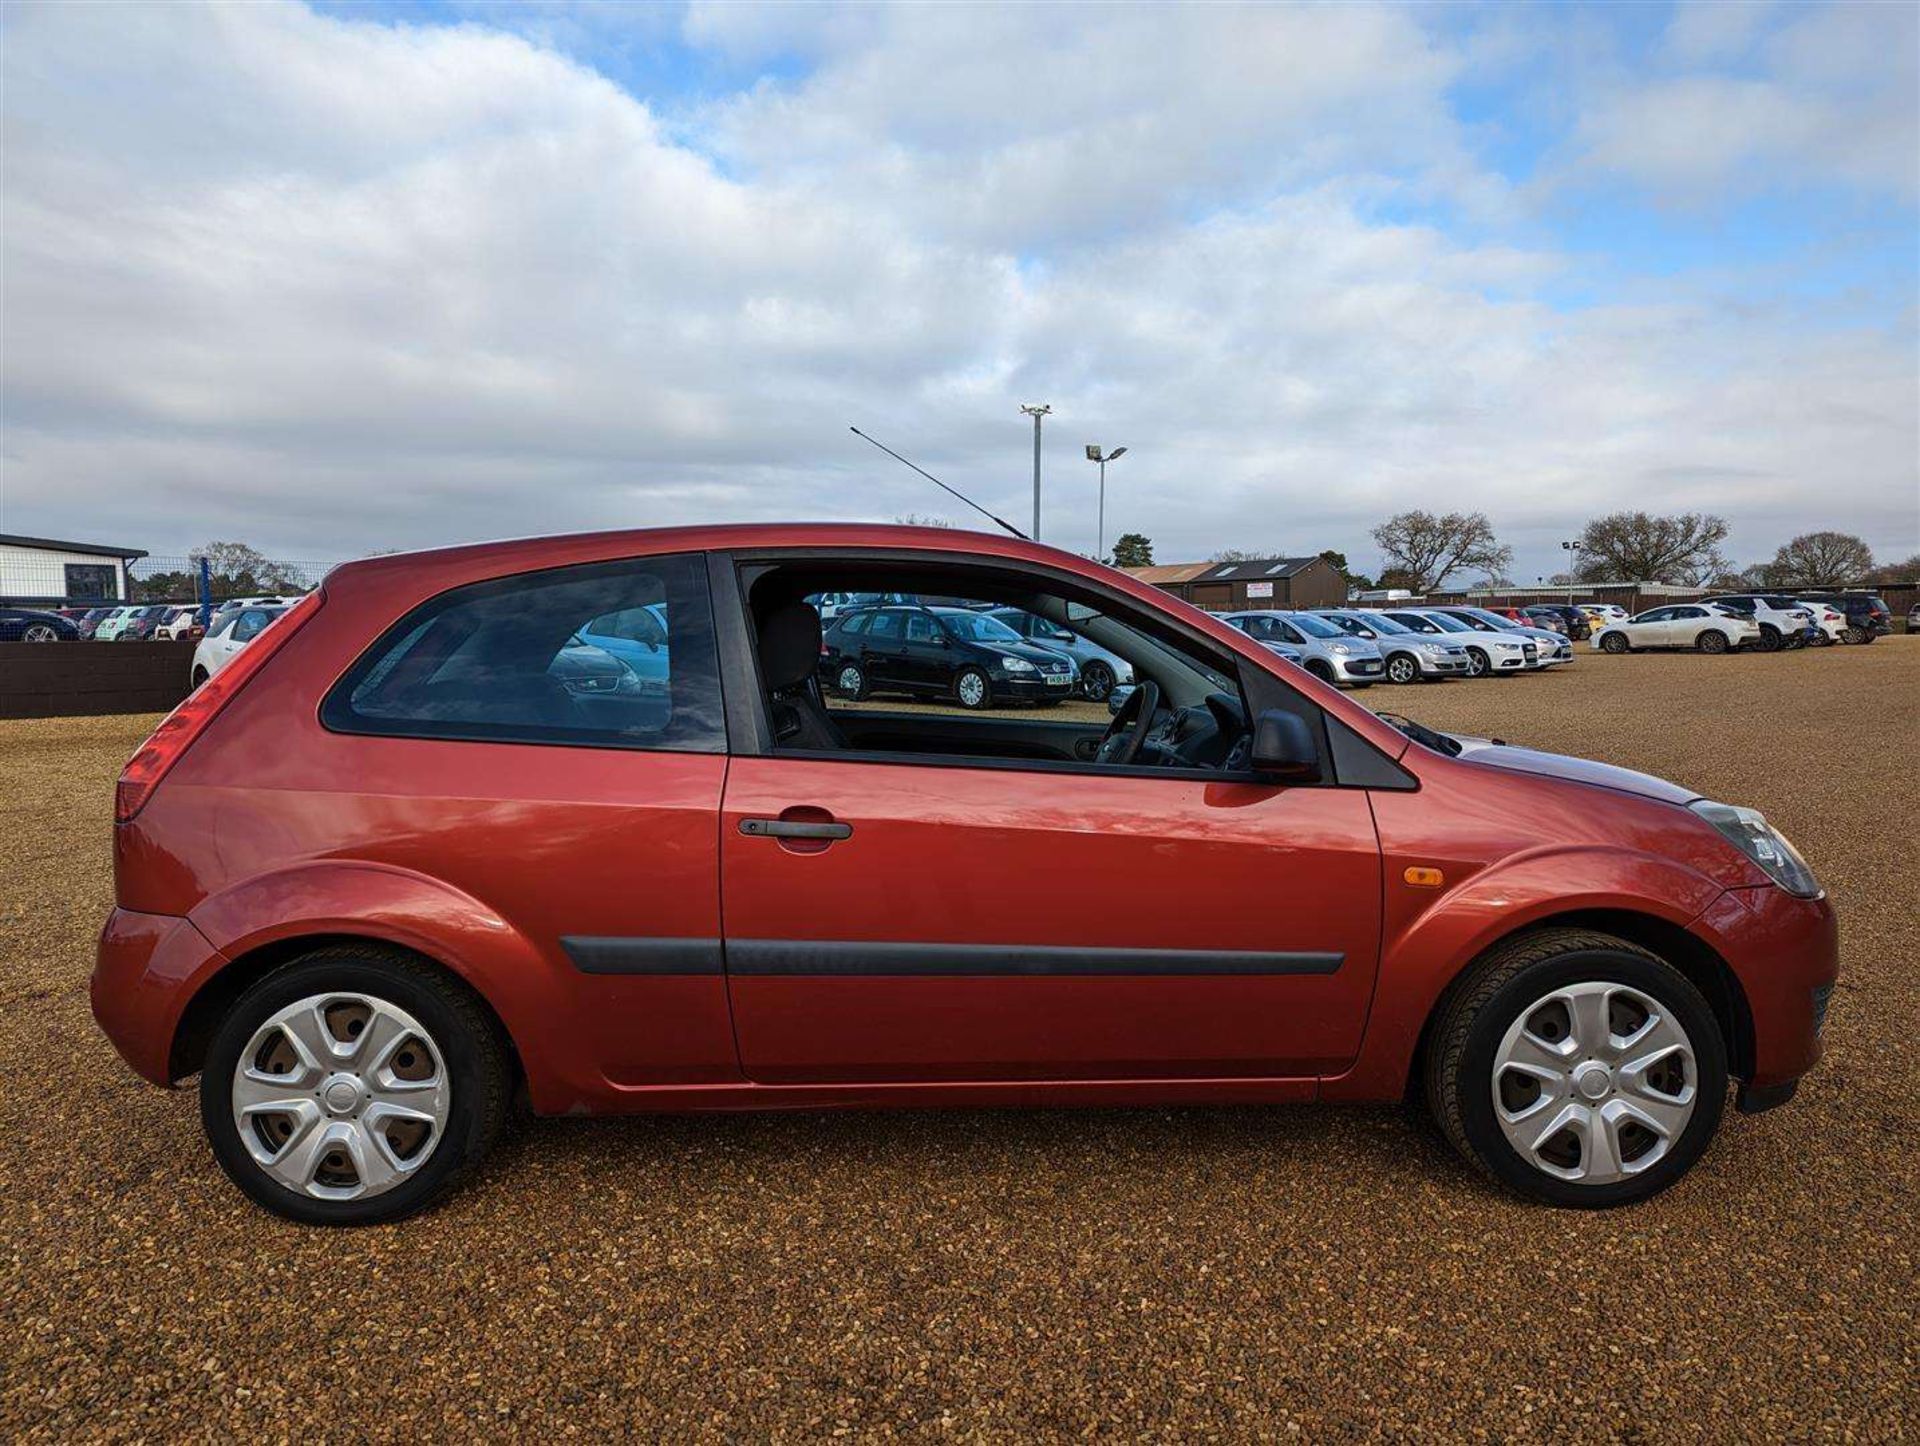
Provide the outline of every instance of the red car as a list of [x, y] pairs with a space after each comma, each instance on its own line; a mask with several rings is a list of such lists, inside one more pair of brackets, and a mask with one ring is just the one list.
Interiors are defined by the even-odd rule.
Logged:
[[[116, 903], [99, 944], [93, 1011], [125, 1059], [155, 1085], [199, 1075], [202, 1118], [218, 1161], [253, 1200], [303, 1222], [391, 1219], [426, 1204], [489, 1147], [519, 1092], [540, 1115], [849, 1106], [1130, 1105], [1424, 1099], [1466, 1158], [1512, 1188], [1557, 1204], [1599, 1207], [1644, 1199], [1688, 1170], [1716, 1132], [1731, 1080], [1745, 1110], [1781, 1104], [1815, 1061], [1838, 956], [1834, 912], [1802, 859], [1760, 816], [1620, 768], [1391, 723], [1281, 661], [1246, 635], [1117, 571], [1037, 544], [940, 529], [798, 524], [605, 533], [375, 558], [340, 567], [159, 726], [117, 783]], [[813, 594], [890, 591], [1026, 608], [1126, 659], [1140, 682], [1112, 716], [826, 699]]]

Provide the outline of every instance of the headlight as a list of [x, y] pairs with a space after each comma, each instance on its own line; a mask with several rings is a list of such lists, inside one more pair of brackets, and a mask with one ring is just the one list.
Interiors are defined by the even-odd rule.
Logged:
[[1424, 642], [1418, 645], [1424, 653], [1432, 657], [1444, 657], [1449, 650], [1445, 644], [1430, 642]]
[[1026, 673], [1035, 671], [1034, 665], [1026, 660], [1016, 657], [1003, 655], [1000, 660], [1003, 667], [1008, 673]]
[[1327, 650], [1337, 655], [1344, 656], [1351, 654], [1353, 650], [1351, 646], [1343, 642], [1332, 642]]
[[1758, 810], [1699, 799], [1690, 806], [1780, 886], [1798, 897], [1816, 898], [1822, 891], [1809, 865], [1788, 840], [1770, 825]]

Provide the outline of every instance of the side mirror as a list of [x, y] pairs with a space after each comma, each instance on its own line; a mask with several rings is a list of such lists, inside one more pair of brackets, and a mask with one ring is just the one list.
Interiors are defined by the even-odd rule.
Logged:
[[1250, 760], [1252, 770], [1268, 779], [1280, 782], [1303, 783], [1318, 782], [1321, 777], [1321, 766], [1315, 739], [1307, 722], [1296, 714], [1278, 709], [1262, 712], [1255, 721]]

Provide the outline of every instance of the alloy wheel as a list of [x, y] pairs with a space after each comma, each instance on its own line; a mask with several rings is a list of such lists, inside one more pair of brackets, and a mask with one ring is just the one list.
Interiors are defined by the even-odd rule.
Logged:
[[52, 626], [44, 623], [36, 623], [27, 627], [22, 634], [23, 641], [34, 643], [50, 643], [58, 640], [58, 634]]
[[1548, 1175], [1582, 1184], [1603, 1185], [1644, 1172], [1671, 1151], [1685, 1131], [1699, 1097], [1698, 1068], [1691, 1039], [1675, 1014], [1648, 993], [1614, 982], [1582, 982], [1554, 990], [1525, 1009], [1507, 1031], [1494, 1056], [1491, 1085], [1495, 1118], [1510, 1147], [1528, 1164]]
[[1486, 675], [1490, 668], [1490, 664], [1487, 654], [1478, 648], [1469, 648], [1470, 670], [1470, 677], [1480, 677]]
[[987, 698], [988, 687], [986, 679], [978, 670], [968, 669], [960, 674], [956, 682], [956, 694], [960, 702], [968, 708], [977, 708], [983, 706]]
[[1088, 664], [1082, 673], [1082, 684], [1085, 695], [1092, 701], [1104, 701], [1111, 693], [1114, 686], [1114, 677], [1111, 671], [1105, 664], [1096, 661]]
[[1418, 673], [1418, 666], [1412, 658], [1404, 654], [1396, 654], [1388, 660], [1386, 672], [1389, 680], [1397, 684], [1409, 684], [1416, 680]]
[[253, 1033], [236, 1064], [230, 1088], [233, 1119], [244, 1148], [263, 1172], [288, 1189], [318, 1200], [356, 1200], [381, 1195], [405, 1182], [438, 1148], [447, 1123], [451, 1094], [447, 1068], [439, 1048], [416, 1018], [391, 1003], [365, 994], [345, 993], [309, 995], [275, 1012]]
[[846, 698], [858, 699], [863, 691], [864, 677], [860, 668], [856, 665], [848, 664], [841, 669], [836, 681], [840, 692]]

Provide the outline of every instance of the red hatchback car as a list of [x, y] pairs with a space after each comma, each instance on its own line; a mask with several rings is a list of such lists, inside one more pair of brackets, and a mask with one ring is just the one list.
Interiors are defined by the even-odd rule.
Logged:
[[[381, 557], [340, 567], [160, 725], [118, 781], [115, 908], [104, 929], [91, 992], [96, 1018], [134, 1069], [160, 1086], [199, 1074], [203, 1121], [218, 1161], [253, 1200], [300, 1221], [349, 1224], [396, 1217], [429, 1202], [490, 1145], [518, 1093], [541, 1115], [800, 1107], [1397, 1100], [1417, 1091], [1465, 1157], [1515, 1190], [1562, 1205], [1603, 1206], [1644, 1199], [1689, 1169], [1716, 1130], [1732, 1079], [1747, 1110], [1782, 1103], [1814, 1062], [1837, 961], [1835, 915], [1803, 860], [1761, 817], [1641, 774], [1382, 719], [1206, 615], [1120, 573], [1041, 545], [945, 530], [800, 524], [605, 533]], [[852, 591], [1023, 608], [1126, 660], [1139, 682], [1116, 711], [869, 702], [833, 696], [812, 596]], [[939, 667], [940, 630], [912, 639], [874, 612], [868, 626], [838, 625], [871, 676]], [[1003, 667], [1033, 666], [1010, 642]]]

